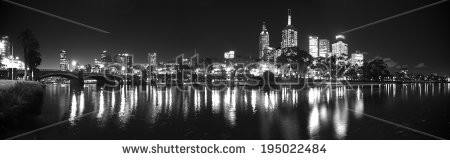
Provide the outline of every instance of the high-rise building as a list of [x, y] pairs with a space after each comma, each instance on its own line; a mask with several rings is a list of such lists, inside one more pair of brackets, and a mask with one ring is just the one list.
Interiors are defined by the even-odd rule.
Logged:
[[65, 50], [61, 50], [60, 53], [60, 69], [61, 71], [65, 71], [69, 70], [69, 62], [67, 56], [67, 52]]
[[268, 46], [269, 48], [270, 43], [269, 38], [269, 34], [265, 24], [265, 22], [263, 22], [262, 29], [262, 30], [259, 37], [259, 58], [262, 59], [265, 55], [266, 54], [265, 50]]
[[328, 57], [328, 55], [331, 51], [330, 46], [330, 41], [326, 39], [319, 39], [319, 57]]
[[292, 10], [288, 9], [288, 23], [286, 27], [282, 30], [282, 38], [281, 47], [282, 49], [290, 47], [297, 47], [298, 45], [297, 37], [298, 33], [297, 29], [291, 24], [291, 11]]
[[337, 35], [336, 38], [337, 42], [332, 44], [332, 51], [333, 55], [340, 56], [348, 56], [348, 45], [342, 41], [346, 40], [344, 39], [346, 38], [342, 35]]
[[123, 54], [124, 59], [124, 63], [127, 67], [128, 68], [132, 68], [134, 61], [133, 55], [131, 54], [130, 54], [127, 53]]
[[148, 62], [149, 66], [156, 66], [157, 64], [157, 53], [148, 53]]
[[317, 58], [319, 55], [319, 40], [317, 36], [309, 36], [309, 53], [313, 58]]
[[108, 54], [106, 50], [105, 50], [101, 52], [100, 55], [100, 62], [105, 63], [110, 62], [110, 59]]
[[357, 65], [361, 67], [363, 65], [364, 57], [364, 53], [357, 51], [356, 52], [351, 54], [350, 63], [353, 65]]
[[9, 37], [7, 36], [2, 36], [0, 40], [0, 55], [7, 56], [11, 55], [11, 45], [9, 39]]
[[277, 57], [274, 55], [274, 50], [276, 50], [272, 47], [265, 47], [264, 49], [264, 53], [265, 53], [263, 57], [261, 59], [265, 60], [266, 61], [272, 60], [273, 59]]

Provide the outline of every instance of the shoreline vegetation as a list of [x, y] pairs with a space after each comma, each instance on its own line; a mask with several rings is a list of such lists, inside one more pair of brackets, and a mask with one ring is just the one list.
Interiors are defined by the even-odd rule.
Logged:
[[31, 119], [41, 114], [41, 110], [42, 106], [44, 91], [44, 86], [40, 83], [36, 81], [22, 81], [4, 80], [0, 80], [0, 138], [4, 139], [7, 134], [9, 130], [15, 129], [19, 126], [24, 126], [21, 124], [28, 124], [27, 120]]

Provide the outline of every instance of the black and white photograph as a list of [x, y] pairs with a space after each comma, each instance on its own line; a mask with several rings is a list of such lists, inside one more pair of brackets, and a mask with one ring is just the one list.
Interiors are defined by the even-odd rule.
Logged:
[[[63, 153], [90, 152], [96, 146], [114, 148], [100, 150], [97, 156], [107, 155], [113, 159], [157, 159], [169, 154], [169, 159], [227, 159], [343, 159], [362, 159], [349, 151], [354, 149], [373, 154], [373, 159], [397, 159], [386, 154], [409, 154], [410, 159], [428, 157], [436, 152], [443, 155], [442, 149], [450, 147], [450, 103], [449, 4], [447, 0], [350, 0], [226, 1], [102, 0], [0, 0], [0, 140], [0, 152], [9, 153], [5, 159], [57, 158], [51, 148], [72, 150]], [[21, 155], [21, 146], [28, 146], [37, 155]], [[440, 156], [432, 159], [446, 159]]]

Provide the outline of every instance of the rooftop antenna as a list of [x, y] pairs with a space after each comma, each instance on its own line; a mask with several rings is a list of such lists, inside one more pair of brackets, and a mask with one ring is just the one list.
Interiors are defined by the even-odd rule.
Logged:
[[291, 9], [288, 9], [288, 25], [291, 25]]

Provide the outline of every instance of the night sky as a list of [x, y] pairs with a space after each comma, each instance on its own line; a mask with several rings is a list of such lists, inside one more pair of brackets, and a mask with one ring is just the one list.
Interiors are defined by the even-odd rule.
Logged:
[[[262, 22], [266, 22], [270, 36], [270, 46], [280, 47], [281, 31], [287, 24], [287, 9], [292, 9], [292, 23], [299, 31], [299, 41], [301, 49], [307, 50], [307, 36], [313, 34], [322, 38], [333, 39], [336, 34], [371, 22], [435, 2], [439, 0], [379, 0], [375, 1], [345, 0], [274, 1], [224, 1], [220, 2], [159, 0], [144, 1], [128, 0], [41, 0], [37, 1], [27, 0], [13, 0], [13, 1], [111, 32], [107, 34], [86, 28], [0, 1], [0, 35], [8, 35], [16, 38], [18, 33], [26, 28], [32, 29], [41, 44], [42, 62], [40, 68], [58, 68], [59, 60], [59, 50], [64, 49], [69, 52], [69, 58], [78, 61], [82, 64], [93, 63], [93, 58], [98, 58], [101, 51], [106, 49], [110, 53], [128, 52], [134, 54], [136, 63], [146, 63], [148, 52], [157, 52], [160, 60], [169, 60], [182, 53], [188, 56], [193, 54], [195, 47], [201, 57], [213, 57], [222, 58], [225, 51], [234, 49], [238, 55], [246, 55], [257, 56], [258, 38]], [[389, 61], [389, 65], [393, 71], [397, 65], [408, 65], [411, 72], [437, 73], [450, 75], [450, 66], [448, 52], [449, 25], [448, 2], [441, 4], [407, 15], [346, 34], [350, 54], [357, 50], [368, 52], [367, 58], [382, 57]], [[15, 54], [23, 55], [15, 41]]]

